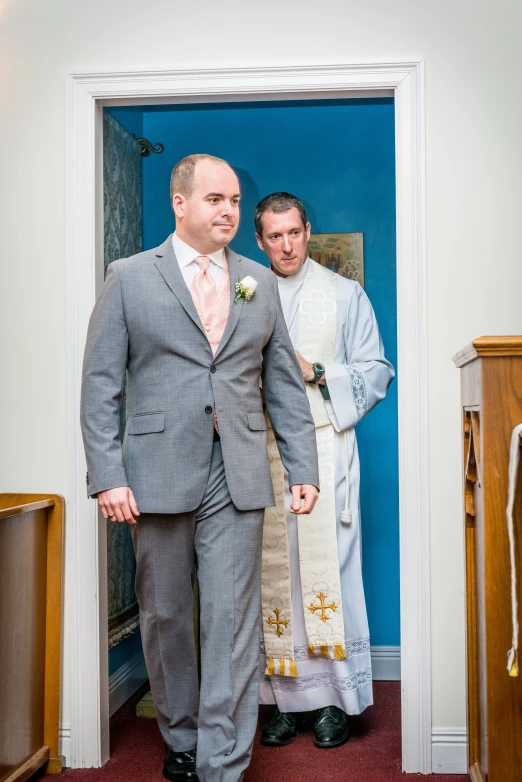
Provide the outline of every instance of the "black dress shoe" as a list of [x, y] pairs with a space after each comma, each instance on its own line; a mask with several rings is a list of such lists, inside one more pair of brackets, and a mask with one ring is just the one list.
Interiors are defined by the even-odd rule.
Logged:
[[346, 713], [342, 710], [334, 706], [330, 706], [317, 710], [314, 727], [314, 745], [321, 748], [332, 748], [337, 747], [345, 743], [349, 738], [349, 731]]
[[196, 748], [185, 752], [175, 752], [165, 744], [165, 761], [163, 769], [163, 777], [173, 782], [197, 782], [198, 779], [196, 771]]
[[292, 743], [297, 734], [297, 724], [296, 717], [291, 713], [283, 713], [276, 707], [273, 715], [262, 731], [261, 744], [267, 746], [284, 746]]

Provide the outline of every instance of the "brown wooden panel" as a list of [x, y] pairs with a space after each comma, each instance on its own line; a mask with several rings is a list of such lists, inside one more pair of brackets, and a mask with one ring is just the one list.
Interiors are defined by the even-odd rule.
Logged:
[[[39, 620], [42, 625], [38, 632], [38, 641], [45, 646], [39, 665], [43, 667], [44, 673], [41, 694], [42, 706], [31, 730], [37, 731], [41, 739], [40, 748], [46, 748], [46, 773], [59, 773], [63, 767], [63, 758], [58, 755], [58, 736], [60, 693], [60, 676], [62, 609], [63, 534], [65, 509], [64, 499], [59, 495], [2, 493], [0, 497], [0, 535], [3, 524], [10, 521], [14, 524], [22, 521], [25, 525], [27, 516], [39, 510], [46, 515], [46, 532], [44, 544], [40, 553], [45, 571], [45, 583], [42, 591], [43, 599], [43, 606]], [[0, 749], [0, 782], [1, 782], [8, 766], [2, 766], [3, 756]], [[0, 623], [0, 647], [3, 627]]]
[[63, 758], [58, 753], [58, 733], [60, 706], [61, 648], [62, 608], [63, 532], [65, 521], [65, 500], [61, 497], [53, 494], [54, 505], [48, 512], [47, 560], [50, 564], [47, 570], [46, 617], [46, 650], [45, 683], [44, 740], [44, 744], [50, 747], [51, 756], [47, 768], [47, 773], [61, 773], [64, 763]]
[[475, 496], [475, 490], [479, 482], [480, 474], [469, 470], [470, 464], [479, 467], [475, 458], [476, 437], [480, 434], [473, 431], [472, 420], [473, 411], [465, 409], [463, 422], [464, 444], [465, 520], [466, 518], [465, 533], [466, 572], [467, 651], [468, 737], [468, 758], [470, 767], [480, 760], [480, 725], [481, 727], [479, 700], [479, 657], [477, 624], [478, 620], [478, 600], [476, 572], [477, 560], [476, 556], [477, 534], [477, 526], [482, 529], [482, 517], [479, 499]]
[[44, 703], [46, 590], [47, 570], [47, 510], [41, 509], [0, 519], [0, 625], [0, 703], [4, 717], [0, 722], [0, 757], [4, 766], [11, 770], [23, 763], [44, 745]]
[[6, 778], [0, 777], [0, 782], [24, 782], [29, 779], [32, 775], [48, 762], [50, 753], [49, 747], [44, 746], [35, 752], [24, 764], [20, 766], [7, 777]]
[[43, 507], [51, 507], [57, 499], [64, 499], [59, 495], [38, 494], [8, 493], [0, 493], [0, 510], [4, 516], [36, 509]]
[[[513, 427], [522, 422], [522, 361], [516, 357], [482, 358], [483, 368], [484, 476], [484, 502], [486, 547], [485, 554], [488, 692], [488, 730], [489, 764], [481, 769], [488, 774], [488, 782], [520, 782], [522, 774], [522, 678], [509, 677], [507, 670], [507, 653], [511, 645], [511, 593], [509, 547], [506, 523], [507, 485], [510, 443]], [[514, 512], [515, 529], [520, 532], [522, 520], [522, 487], [519, 480]], [[517, 538], [517, 562], [519, 573], [522, 560], [520, 556], [520, 533]]]
[[[522, 677], [510, 677], [507, 670], [507, 653], [511, 645], [511, 592], [509, 546], [506, 522], [507, 486], [510, 441], [513, 428], [522, 422], [522, 337], [482, 337], [454, 357], [460, 367], [463, 411], [467, 618], [468, 716], [470, 774], [472, 782], [522, 782]], [[522, 478], [519, 474], [515, 507], [516, 553], [518, 573], [522, 573]], [[519, 606], [522, 581], [519, 576]]]
[[[479, 453], [482, 451], [480, 439], [482, 434], [473, 430], [473, 413], [480, 418], [480, 407], [482, 400], [482, 371], [481, 362], [475, 360], [467, 365], [465, 371], [461, 372], [461, 393], [463, 409], [463, 424], [464, 462], [463, 466], [464, 492], [466, 579], [466, 614], [467, 694], [468, 748], [468, 763], [470, 767], [481, 760], [481, 728], [487, 724], [487, 715], [480, 716], [485, 710], [486, 691], [482, 692], [480, 681], [485, 669], [480, 659], [479, 626], [481, 615], [479, 605], [484, 602], [480, 587], [482, 582], [480, 550], [483, 538], [483, 522], [481, 486], [480, 461], [476, 459], [477, 445]], [[470, 450], [472, 450], [477, 473], [471, 481], [467, 468], [470, 460]]]
[[19, 505], [11, 507], [0, 508], [0, 519], [23, 513], [25, 513], [43, 508], [48, 508], [54, 506], [54, 500], [47, 499], [38, 502], [34, 502], [24, 505]]

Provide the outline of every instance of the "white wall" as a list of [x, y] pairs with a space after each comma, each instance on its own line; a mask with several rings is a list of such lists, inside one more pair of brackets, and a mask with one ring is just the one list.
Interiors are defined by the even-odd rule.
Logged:
[[[522, 201], [522, 158], [520, 147], [522, 104], [518, 98], [522, 53], [519, 43], [522, 7], [511, 0], [498, 0], [495, 6], [482, 0], [428, 2], [424, 0], [331, 0], [328, 4], [307, 0], [266, 0], [261, 4], [230, 0], [225, 4], [202, 2], [185, 4], [154, 0], [89, 0], [0, 0], [0, 148], [2, 152], [0, 202], [0, 370], [0, 491], [58, 491], [67, 497], [65, 379], [64, 137], [65, 74], [68, 69], [165, 65], [184, 67], [268, 65], [424, 57], [426, 68], [428, 291], [430, 400], [430, 497], [432, 538], [433, 718], [435, 728], [461, 728], [465, 723], [463, 536], [461, 511], [459, 377], [451, 361], [452, 353], [478, 335], [521, 333], [522, 262], [518, 231]], [[62, 716], [67, 724], [67, 702]]]

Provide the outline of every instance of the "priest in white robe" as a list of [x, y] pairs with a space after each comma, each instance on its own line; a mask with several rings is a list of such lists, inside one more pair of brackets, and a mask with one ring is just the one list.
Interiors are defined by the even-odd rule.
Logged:
[[349, 737], [347, 715], [357, 715], [373, 702], [369, 630], [362, 582], [359, 462], [355, 426], [385, 396], [395, 370], [386, 359], [373, 308], [361, 285], [322, 267], [307, 256], [310, 227], [302, 201], [287, 193], [275, 193], [263, 199], [255, 209], [256, 238], [277, 277], [285, 320], [301, 366], [315, 423], [320, 461], [321, 491], [319, 500], [307, 523], [292, 513], [288, 477], [280, 462], [274, 435], [268, 442], [277, 507], [266, 511], [263, 550], [263, 632], [261, 704], [275, 704], [274, 714], [263, 730], [261, 743], [271, 746], [289, 745], [297, 733], [297, 713], [314, 711], [314, 743], [323, 749], [342, 745]]

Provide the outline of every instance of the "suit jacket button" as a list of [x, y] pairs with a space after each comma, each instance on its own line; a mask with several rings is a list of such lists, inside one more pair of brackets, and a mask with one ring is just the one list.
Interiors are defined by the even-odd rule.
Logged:
[[216, 371], [216, 366], [214, 365], [213, 364], [210, 368], [211, 373], [215, 373]]
[[205, 408], [205, 412], [208, 414], [211, 414], [213, 412], [213, 408], [212, 407], [207, 405]]

